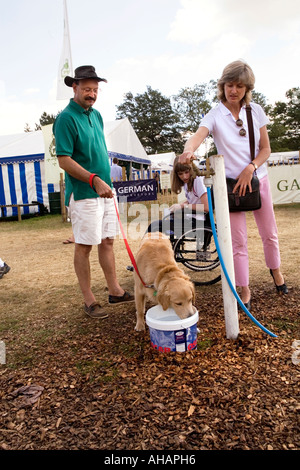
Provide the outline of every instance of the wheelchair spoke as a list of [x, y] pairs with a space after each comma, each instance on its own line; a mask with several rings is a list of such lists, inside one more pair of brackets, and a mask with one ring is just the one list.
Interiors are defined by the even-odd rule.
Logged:
[[196, 284], [201, 285], [212, 284], [220, 280], [220, 271], [221, 273], [220, 263], [211, 230], [210, 228], [200, 229], [198, 228], [187, 232], [181, 237], [174, 242], [174, 253], [176, 261], [183, 265], [184, 269], [191, 270], [193, 273], [187, 272], [187, 273]]

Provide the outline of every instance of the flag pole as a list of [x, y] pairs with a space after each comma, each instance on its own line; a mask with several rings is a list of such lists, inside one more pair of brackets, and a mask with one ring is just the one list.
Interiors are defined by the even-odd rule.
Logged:
[[57, 100], [69, 99], [72, 95], [72, 90], [65, 85], [64, 78], [68, 75], [72, 77], [73, 73], [71, 46], [68, 17], [67, 0], [63, 0], [64, 12], [64, 25], [63, 44], [60, 59], [58, 71], [57, 90]]

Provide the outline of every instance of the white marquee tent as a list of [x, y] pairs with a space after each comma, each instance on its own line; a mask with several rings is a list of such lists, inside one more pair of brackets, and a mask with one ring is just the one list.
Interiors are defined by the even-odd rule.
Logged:
[[174, 152], [167, 152], [169, 153], [164, 153], [149, 155], [148, 157], [151, 161], [151, 166], [152, 170], [163, 171], [172, 171], [174, 158], [176, 156]]
[[137, 136], [128, 118], [103, 123], [104, 127], [105, 138], [109, 154], [112, 159], [115, 155], [119, 160], [126, 161], [130, 161], [138, 164], [151, 165], [151, 162], [145, 150]]

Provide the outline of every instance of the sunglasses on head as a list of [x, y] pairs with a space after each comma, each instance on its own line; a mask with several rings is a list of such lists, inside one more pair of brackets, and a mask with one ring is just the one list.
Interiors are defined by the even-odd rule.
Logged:
[[239, 129], [239, 134], [242, 136], [246, 136], [246, 131], [243, 127], [243, 121], [241, 119], [237, 119], [236, 121], [236, 125], [239, 127], [241, 127], [240, 131]]

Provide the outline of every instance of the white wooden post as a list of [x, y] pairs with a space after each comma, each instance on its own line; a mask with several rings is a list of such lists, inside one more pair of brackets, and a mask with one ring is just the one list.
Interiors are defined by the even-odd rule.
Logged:
[[[217, 235], [224, 264], [231, 282], [235, 287], [235, 281], [231, 233], [227, 194], [224, 159], [223, 155], [216, 155], [209, 158], [210, 165], [214, 172], [212, 178], [217, 231]], [[237, 305], [236, 299], [230, 287], [222, 269], [221, 275], [223, 299], [225, 319], [226, 335], [228, 339], [237, 339], [239, 332], [239, 327]]]

